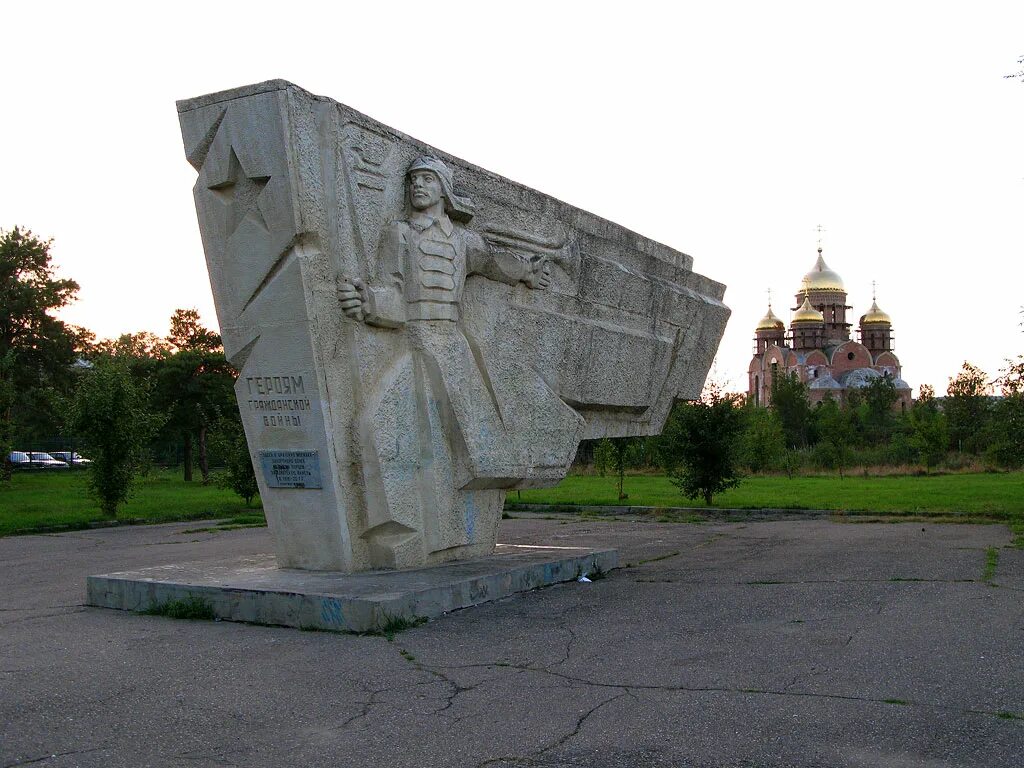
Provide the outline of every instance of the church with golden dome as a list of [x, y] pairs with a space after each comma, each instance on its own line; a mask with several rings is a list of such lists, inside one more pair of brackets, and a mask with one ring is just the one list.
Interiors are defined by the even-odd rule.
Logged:
[[784, 322], [775, 315], [769, 302], [768, 312], [756, 326], [754, 354], [750, 363], [748, 396], [758, 405], [770, 405], [773, 378], [780, 375], [794, 375], [807, 384], [812, 405], [829, 397], [844, 403], [850, 391], [866, 386], [873, 378], [889, 377], [895, 385], [901, 408], [909, 408], [911, 404], [911, 388], [902, 378], [901, 364], [893, 351], [892, 318], [879, 308], [874, 296], [871, 307], [859, 320], [859, 341], [851, 338], [851, 323], [847, 322], [847, 312], [853, 308], [847, 304], [847, 292], [839, 275], [826, 265], [819, 245], [817, 261], [805, 276], [796, 295], [788, 330]]

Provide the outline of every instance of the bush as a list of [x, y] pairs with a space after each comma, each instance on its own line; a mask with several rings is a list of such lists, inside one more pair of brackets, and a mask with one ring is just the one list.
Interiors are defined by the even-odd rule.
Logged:
[[671, 414], [659, 442], [659, 454], [662, 464], [671, 480], [685, 496], [691, 499], [702, 497], [710, 506], [714, 495], [738, 485], [741, 480], [738, 467], [740, 437], [744, 426], [743, 411], [735, 396], [723, 394], [713, 386], [700, 401], [678, 403]]
[[250, 506], [252, 500], [259, 492], [252, 459], [242, 425], [238, 421], [222, 417], [215, 422], [208, 438], [212, 449], [225, 464], [225, 471], [216, 475], [215, 480], [220, 487], [228, 488], [244, 499], [246, 506]]
[[68, 426], [91, 451], [92, 463], [89, 467], [89, 488], [105, 515], [115, 517], [118, 509], [129, 497], [134, 478], [145, 461], [145, 451], [148, 442], [163, 422], [163, 417], [149, 412], [149, 389], [135, 381], [126, 363], [118, 358], [98, 357], [90, 370], [83, 374], [71, 399], [63, 404], [64, 416]]

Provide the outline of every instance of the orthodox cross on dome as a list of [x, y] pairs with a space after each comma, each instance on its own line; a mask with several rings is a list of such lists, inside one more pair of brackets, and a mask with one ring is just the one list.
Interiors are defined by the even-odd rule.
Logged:
[[767, 289], [768, 301], [768, 305], [769, 311], [772, 307], [771, 287]]
[[822, 248], [823, 235], [827, 230], [820, 224], [815, 228], [818, 235], [817, 241], [818, 251], [821, 252]]
[[223, 180], [207, 187], [228, 209], [228, 236], [230, 237], [237, 229], [242, 220], [251, 212], [257, 224], [269, 232], [269, 228], [258, 205], [258, 198], [269, 181], [270, 176], [248, 176], [232, 147], [229, 155], [227, 177]]
[[872, 280], [872, 298], [874, 303], [876, 300], [876, 291], [877, 285], [875, 280]]

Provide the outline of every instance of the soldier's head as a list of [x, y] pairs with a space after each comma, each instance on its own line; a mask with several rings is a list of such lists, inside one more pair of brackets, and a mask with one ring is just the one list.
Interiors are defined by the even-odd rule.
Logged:
[[409, 191], [410, 203], [415, 210], [426, 211], [437, 206], [446, 198], [443, 191], [442, 184], [438, 175], [435, 171], [417, 167], [409, 172]]
[[444, 162], [437, 158], [429, 156], [420, 156], [410, 165], [407, 176], [409, 184], [409, 202], [416, 211], [426, 211], [439, 206], [452, 218], [464, 222], [469, 221], [472, 217], [472, 204], [468, 199], [455, 195], [452, 172]]

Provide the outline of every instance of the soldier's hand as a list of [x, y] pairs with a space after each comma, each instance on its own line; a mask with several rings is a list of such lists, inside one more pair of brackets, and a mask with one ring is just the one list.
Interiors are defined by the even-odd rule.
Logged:
[[527, 283], [530, 288], [537, 289], [547, 289], [551, 283], [551, 273], [549, 260], [544, 256], [535, 257], [531, 264], [531, 273]]
[[551, 275], [550, 262], [545, 260], [542, 266], [537, 280], [538, 288], [543, 289], [547, 289], [551, 283]]
[[337, 295], [343, 311], [347, 316], [357, 320], [363, 320], [363, 306], [366, 302], [367, 294], [365, 283], [357, 278], [350, 281], [342, 277], [337, 286]]

